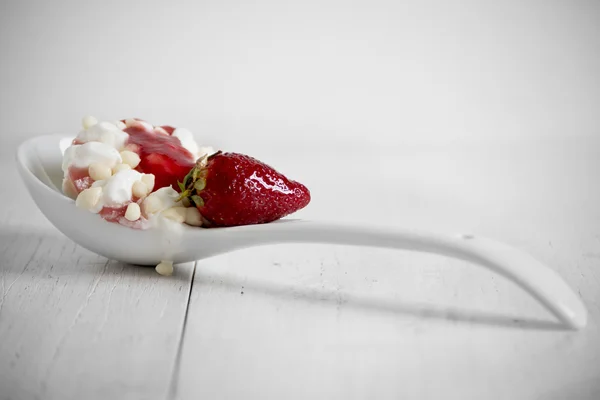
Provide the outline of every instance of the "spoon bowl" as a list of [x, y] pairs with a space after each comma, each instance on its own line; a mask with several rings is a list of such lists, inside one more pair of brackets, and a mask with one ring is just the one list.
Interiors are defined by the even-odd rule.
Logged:
[[49, 135], [31, 139], [20, 145], [17, 154], [18, 170], [32, 198], [43, 213], [57, 229], [83, 247], [107, 258], [138, 265], [157, 265], [162, 259], [179, 263], [197, 260], [249, 247], [281, 243], [325, 243], [392, 248], [434, 253], [471, 262], [504, 276], [525, 289], [569, 328], [580, 329], [587, 324], [587, 311], [580, 299], [556, 272], [524, 252], [493, 240], [466, 234], [442, 234], [394, 227], [358, 226], [346, 224], [285, 219], [267, 224], [222, 228], [195, 228], [163, 219], [155, 229], [137, 230], [104, 221], [99, 215], [77, 208], [74, 201], [62, 194], [60, 189], [62, 178], [62, 154], [72, 139], [61, 135]]

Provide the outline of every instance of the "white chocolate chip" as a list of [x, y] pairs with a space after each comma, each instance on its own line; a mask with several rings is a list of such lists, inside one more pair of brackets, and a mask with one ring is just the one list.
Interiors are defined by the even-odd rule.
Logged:
[[117, 164], [113, 169], [112, 168], [113, 174], [117, 174], [118, 172], [126, 170], [130, 170], [132, 169], [130, 165], [126, 164], [122, 163], [124, 164]]
[[98, 203], [102, 194], [102, 187], [93, 187], [84, 190], [79, 194], [76, 200], [76, 206], [83, 209], [91, 211]]
[[154, 128], [154, 132], [158, 134], [161, 134], [169, 136], [168, 132], [163, 128], [159, 126], [158, 126]]
[[160, 214], [164, 218], [172, 220], [179, 223], [184, 223], [186, 219], [186, 210], [188, 210], [184, 207], [181, 207], [177, 206], [179, 207], [173, 207], [168, 209], [164, 211]]
[[170, 261], [165, 261], [163, 260], [157, 265], [155, 269], [158, 274], [165, 276], [169, 276], [173, 274], [173, 263]]
[[137, 181], [133, 184], [132, 188], [132, 192], [133, 196], [139, 198], [143, 198], [147, 196], [150, 192], [150, 190], [146, 184], [142, 181]]
[[130, 203], [127, 207], [125, 215], [125, 218], [130, 221], [137, 221], [141, 216], [141, 211], [140, 206], [136, 203]]
[[89, 165], [88, 171], [89, 175], [94, 181], [105, 180], [111, 177], [112, 173], [111, 168], [107, 165], [103, 163], [93, 163]]
[[98, 122], [98, 121], [95, 117], [91, 116], [87, 115], [89, 116], [85, 116], [82, 120], [82, 125], [84, 129], [87, 129], [97, 124]]
[[127, 127], [134, 127], [141, 128], [145, 130], [150, 132], [154, 130], [154, 127], [149, 123], [145, 121], [141, 121], [133, 119], [126, 119], [125, 123]]
[[136, 153], [138, 152], [140, 148], [139, 145], [131, 143], [129, 143], [124, 147], [124, 151], [125, 150], [131, 151]]
[[125, 122], [124, 124], [122, 121], [118, 120], [113, 123], [118, 129], [122, 130], [126, 128]]
[[164, 207], [163, 203], [159, 197], [151, 195], [147, 197], [146, 197], [142, 204], [143, 212], [146, 216], [157, 213], [158, 212]]
[[185, 223], [192, 226], [198, 226], [196, 227], [202, 226], [202, 218], [200, 213], [198, 209], [194, 207], [189, 207], [191, 208], [186, 208]]
[[121, 157], [124, 164], [128, 164], [131, 168], [136, 168], [139, 164], [141, 160], [139, 155], [131, 151], [127, 150], [120, 152]]
[[143, 174], [141, 180], [148, 188], [150, 193], [154, 188], [155, 182], [155, 175], [153, 174]]
[[151, 124], [145, 121], [138, 121], [138, 122], [146, 131], [151, 132], [154, 130], [154, 126]]

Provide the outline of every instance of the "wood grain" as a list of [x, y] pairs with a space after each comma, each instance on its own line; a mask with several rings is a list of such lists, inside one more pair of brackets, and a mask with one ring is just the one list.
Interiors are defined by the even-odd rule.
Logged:
[[[600, 165], [600, 141], [473, 143], [469, 145], [412, 147], [376, 154], [338, 154], [333, 165], [327, 165], [327, 156], [315, 154], [309, 167], [300, 156], [271, 161], [286, 166], [292, 176], [302, 173], [313, 192], [313, 203], [297, 217], [377, 222], [445, 231], [469, 232], [499, 239], [531, 253], [556, 271], [580, 294], [590, 313], [588, 326], [581, 332], [565, 331], [539, 304], [512, 283], [470, 264], [433, 255], [387, 250], [317, 245], [284, 245], [250, 249], [197, 262], [194, 279], [192, 264], [178, 269], [175, 277], [161, 278], [152, 270], [110, 262], [77, 246], [54, 229], [37, 210], [20, 185], [0, 205], [0, 399], [106, 398], [193, 399], [199, 398], [322, 399], [404, 398], [497, 399], [597, 399], [600, 394], [600, 190], [595, 181]], [[6, 187], [15, 167], [3, 156], [0, 187]]]
[[3, 196], [0, 214], [0, 399], [162, 399], [167, 398], [183, 326], [194, 263], [180, 266], [173, 277], [161, 277], [151, 268], [137, 267], [109, 261], [80, 247], [51, 227], [35, 207], [22, 186], [11, 180], [17, 175], [11, 159], [3, 157], [1, 163], [0, 187], [15, 187], [12, 197]]
[[177, 398], [344, 399], [438, 399], [513, 399], [562, 398], [595, 399], [600, 396], [600, 223], [600, 191], [592, 171], [600, 171], [600, 142], [591, 142], [481, 143], [468, 147], [455, 146], [405, 149], [397, 158], [387, 152], [355, 164], [357, 153], [346, 158], [337, 154], [332, 170], [344, 169], [346, 174], [330, 176], [317, 175], [324, 165], [307, 170], [316, 193], [336, 192], [313, 204], [304, 214], [317, 219], [341, 213], [357, 221], [379, 221], [447, 231], [452, 225], [459, 231], [494, 237], [527, 251], [560, 273], [580, 295], [590, 311], [589, 325], [581, 332], [566, 331], [526, 293], [498, 276], [461, 262], [427, 254], [325, 246], [274, 246], [248, 250], [198, 262], [189, 309], [177, 387]]

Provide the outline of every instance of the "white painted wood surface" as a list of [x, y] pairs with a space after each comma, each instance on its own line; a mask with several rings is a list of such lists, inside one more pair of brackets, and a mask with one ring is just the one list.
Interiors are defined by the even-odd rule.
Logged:
[[179, 267], [173, 277], [160, 277], [152, 268], [133, 267], [108, 260], [79, 247], [52, 227], [35, 207], [22, 185], [15, 181], [17, 177], [12, 155], [16, 143], [10, 142], [2, 148], [0, 187], [11, 188], [10, 193], [4, 191], [0, 211], [0, 360], [0, 399], [164, 399], [168, 397], [184, 320], [194, 263]]
[[358, 220], [481, 234], [499, 239], [526, 250], [558, 271], [582, 297], [590, 312], [589, 325], [581, 332], [564, 331], [531, 297], [503, 279], [460, 262], [435, 256], [403, 252], [326, 246], [284, 246], [253, 249], [198, 262], [187, 321], [176, 398], [345, 399], [535, 399], [600, 399], [600, 192], [596, 177], [600, 167], [600, 140], [590, 141], [520, 141], [433, 146], [415, 145], [404, 148], [326, 157], [319, 153], [310, 159], [319, 166], [308, 171], [315, 202], [302, 216], [317, 218], [333, 215]]
[[[600, 104], [600, 1], [553, 2], [395, 1], [174, 1], [166, 7], [120, 1], [0, 1], [0, 305], [0, 399], [301, 399], [405, 398], [410, 399], [600, 399], [600, 142], [598, 124]], [[193, 129], [203, 143], [256, 155], [306, 183], [313, 191], [313, 203], [297, 217], [384, 222], [391, 225], [486, 235], [524, 249], [556, 270], [580, 294], [590, 313], [588, 327], [579, 333], [559, 330], [549, 314], [513, 284], [463, 263], [432, 256], [393, 251], [324, 246], [281, 246], [247, 250], [199, 262], [193, 282], [190, 266], [171, 280], [156, 276], [151, 269], [122, 268], [71, 244], [42, 217], [17, 180], [13, 162], [14, 144], [29, 133], [76, 132], [78, 119], [90, 112], [103, 119], [137, 116]], [[151, 29], [141, 30], [127, 22], [133, 15], [136, 21], [160, 21]], [[157, 61], [138, 65], [150, 56]]]
[[[421, 143], [385, 149], [342, 149], [338, 155], [320, 154], [318, 149], [305, 156], [286, 157], [268, 153], [256, 155], [280, 167], [292, 177], [303, 177], [313, 193], [313, 203], [297, 217], [383, 222], [387, 224], [486, 235], [524, 249], [559, 272], [581, 296], [590, 313], [588, 326], [581, 332], [564, 331], [548, 313], [522, 290], [501, 278], [462, 262], [431, 255], [385, 250], [313, 245], [284, 245], [250, 249], [198, 262], [192, 283], [192, 265], [179, 269], [175, 278], [158, 277], [151, 269], [124, 267], [79, 248], [51, 227], [33, 205], [20, 184], [15, 185], [15, 196], [2, 199], [0, 257], [2, 304], [0, 311], [0, 399], [42, 398], [257, 399], [363, 399], [367, 398], [450, 399], [598, 399], [600, 395], [600, 191], [596, 179], [600, 166], [600, 139], [568, 141], [506, 141], [436, 145]], [[11, 144], [0, 151], [2, 169], [9, 172], [0, 183], [5, 188], [13, 171]]]

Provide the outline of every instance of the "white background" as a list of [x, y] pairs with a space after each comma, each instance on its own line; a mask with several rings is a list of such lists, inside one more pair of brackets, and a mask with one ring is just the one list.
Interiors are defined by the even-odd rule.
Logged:
[[600, 108], [600, 3], [596, 1], [329, 1], [213, 1], [172, 1], [163, 3], [143, 1], [5, 1], [0, 2], [0, 118], [3, 136], [78, 131], [80, 117], [89, 113], [104, 119], [133, 116], [190, 128], [204, 141], [232, 150], [264, 154], [293, 140], [295, 146], [318, 146], [332, 149], [349, 144], [359, 147], [400, 148], [403, 143], [420, 140], [431, 142], [499, 138], [537, 138], [599, 135], [596, 113]]

